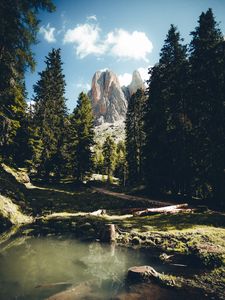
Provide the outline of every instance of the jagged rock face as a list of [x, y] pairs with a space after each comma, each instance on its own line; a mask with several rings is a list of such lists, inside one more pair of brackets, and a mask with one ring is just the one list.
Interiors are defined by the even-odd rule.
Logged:
[[145, 86], [143, 81], [141, 77], [139, 72], [136, 70], [135, 70], [132, 75], [132, 79], [131, 83], [127, 86], [123, 86], [122, 89], [124, 95], [128, 102], [129, 104], [129, 101], [132, 95], [137, 92], [138, 89], [145, 89]]
[[96, 122], [96, 124], [100, 124], [106, 122], [110, 123], [114, 123], [114, 122], [125, 118], [127, 109], [127, 101], [121, 88], [117, 76], [113, 72], [106, 70], [108, 71], [101, 72], [99, 71], [94, 74], [92, 81], [92, 86], [91, 90], [88, 94], [90, 98], [92, 103], [93, 111]]
[[132, 75], [132, 80], [129, 86], [128, 87], [129, 93], [131, 97], [138, 89], [145, 89], [144, 83], [141, 77], [139, 72], [136, 70], [135, 70]]

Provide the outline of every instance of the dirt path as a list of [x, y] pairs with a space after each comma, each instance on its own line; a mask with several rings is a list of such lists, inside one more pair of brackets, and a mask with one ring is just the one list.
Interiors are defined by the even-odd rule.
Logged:
[[135, 196], [131, 195], [123, 194], [125, 193], [114, 192], [104, 188], [93, 188], [93, 190], [99, 193], [116, 197], [122, 199], [134, 201], [140, 200], [138, 201], [148, 201], [150, 205], [158, 206], [161, 207], [170, 205], [174, 205], [176, 203], [166, 202], [158, 201], [150, 199], [146, 197]]

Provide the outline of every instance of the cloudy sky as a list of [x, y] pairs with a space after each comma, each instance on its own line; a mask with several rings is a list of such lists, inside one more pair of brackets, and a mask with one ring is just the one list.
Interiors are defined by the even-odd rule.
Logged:
[[129, 84], [133, 70], [138, 69], [145, 80], [147, 76], [147, 68], [155, 64], [158, 60], [160, 50], [170, 25], [175, 24], [178, 28], [186, 44], [190, 41], [190, 33], [197, 25], [198, 18], [201, 13], [211, 7], [222, 30], [225, 35], [225, 0], [112, 0], [63, 0], [53, 0], [56, 6], [56, 12], [51, 14], [41, 12], [40, 17], [41, 21], [38, 36], [39, 43], [33, 47], [37, 63], [35, 73], [27, 72], [26, 77], [26, 82], [28, 93], [28, 101], [33, 97], [33, 85], [38, 79], [38, 72], [43, 70], [45, 57], [51, 49], [60, 47], [62, 51], [63, 68], [67, 84], [66, 91], [67, 104], [70, 111], [75, 107], [77, 98], [80, 92], [89, 90], [93, 74], [98, 70], [109, 69], [118, 74], [121, 84]]

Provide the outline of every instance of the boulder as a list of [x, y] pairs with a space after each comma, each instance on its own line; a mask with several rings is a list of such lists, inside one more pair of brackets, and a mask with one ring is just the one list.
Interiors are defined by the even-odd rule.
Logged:
[[160, 275], [155, 269], [150, 266], [135, 266], [128, 269], [127, 278], [128, 281], [132, 283], [145, 282], [150, 282], [159, 280], [160, 277], [158, 276]]

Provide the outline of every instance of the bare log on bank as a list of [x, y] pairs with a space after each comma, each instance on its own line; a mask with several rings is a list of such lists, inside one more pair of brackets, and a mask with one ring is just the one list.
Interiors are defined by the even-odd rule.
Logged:
[[192, 210], [190, 209], [188, 209], [188, 204], [186, 203], [184, 204], [173, 205], [157, 208], [148, 208], [144, 210], [138, 211], [136, 211], [132, 214], [135, 216], [144, 216], [153, 214], [164, 213], [171, 213], [171, 214], [185, 211], [188, 212]]

